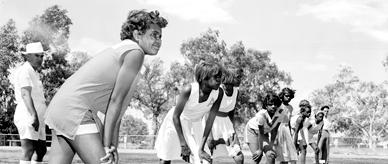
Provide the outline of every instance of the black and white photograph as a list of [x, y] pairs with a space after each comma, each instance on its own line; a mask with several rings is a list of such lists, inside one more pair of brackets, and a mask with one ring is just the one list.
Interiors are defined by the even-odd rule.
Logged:
[[190, 0], [0, 0], [0, 164], [232, 164], [386, 164], [388, 160], [388, 1], [380, 0]]

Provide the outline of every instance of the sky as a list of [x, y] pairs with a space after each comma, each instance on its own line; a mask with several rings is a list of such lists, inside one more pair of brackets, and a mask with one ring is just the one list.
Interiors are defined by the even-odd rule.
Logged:
[[289, 87], [296, 89], [296, 95], [291, 104], [295, 107], [301, 99], [308, 99], [311, 92], [333, 82], [334, 75], [338, 72], [340, 65], [347, 65], [352, 67], [356, 75], [363, 81], [372, 81], [378, 83], [388, 79], [388, 73], [381, 63], [388, 54], [388, 1], [382, 0], [244, 0], [104, 0], [0, 0], [0, 25], [4, 25], [10, 18], [14, 19], [19, 32], [25, 30], [29, 22], [34, 16], [42, 14], [45, 9], [55, 4], [68, 11], [68, 15], [73, 22], [70, 31], [69, 45], [72, 51], [84, 51], [91, 55], [120, 41], [119, 36], [121, 26], [130, 10], [137, 9], [158, 10], [169, 22], [168, 26], [163, 30], [163, 44], [157, 56], [168, 63], [172, 61], [184, 61], [179, 49], [182, 42], [191, 38], [199, 36], [210, 28], [219, 30], [228, 47], [241, 40], [247, 48], [271, 52], [271, 58], [280, 68], [291, 75], [293, 82]]

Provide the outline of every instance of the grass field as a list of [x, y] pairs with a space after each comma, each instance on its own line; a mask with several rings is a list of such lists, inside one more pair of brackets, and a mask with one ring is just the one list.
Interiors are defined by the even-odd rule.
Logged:
[[[155, 154], [151, 151], [141, 151], [131, 150], [133, 151], [128, 151], [120, 153], [120, 163], [131, 164], [157, 164], [158, 160]], [[334, 155], [330, 160], [330, 164], [388, 164], [388, 158], [378, 158], [359, 155], [355, 156], [356, 155]], [[0, 164], [16, 164], [19, 162], [18, 159], [21, 153], [20, 148], [0, 148]], [[227, 157], [220, 157], [214, 159], [214, 164], [232, 164], [234, 163], [232, 159]], [[254, 164], [250, 159], [251, 157], [247, 155], [245, 163], [248, 164]], [[310, 154], [307, 159], [307, 164], [312, 164], [313, 162]], [[82, 163], [77, 156], [73, 162], [75, 164]], [[185, 164], [185, 162], [179, 160], [177, 161], [173, 161], [174, 164]], [[45, 160], [47, 160], [47, 156], [50, 154], [46, 154]]]

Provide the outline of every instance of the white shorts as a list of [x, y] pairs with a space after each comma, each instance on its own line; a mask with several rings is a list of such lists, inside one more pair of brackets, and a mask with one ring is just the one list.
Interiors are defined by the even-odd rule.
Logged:
[[[95, 121], [90, 111], [87, 113], [86, 113], [84, 117], [75, 134], [76, 135], [82, 135], [87, 134], [100, 133], [100, 131], [97, 124], [96, 125], [96, 119]], [[105, 115], [100, 112], [98, 112], [97, 115], [99, 120], [97, 120], [103, 122], [105, 117]], [[64, 134], [59, 131], [55, 131], [56, 133], [56, 135], [61, 135], [65, 136]], [[101, 126], [103, 126], [102, 124]]]
[[38, 131], [35, 131], [35, 130], [31, 124], [20, 123], [15, 123], [16, 127], [17, 127], [20, 139], [40, 140], [46, 140], [45, 124], [43, 123], [40, 124]]

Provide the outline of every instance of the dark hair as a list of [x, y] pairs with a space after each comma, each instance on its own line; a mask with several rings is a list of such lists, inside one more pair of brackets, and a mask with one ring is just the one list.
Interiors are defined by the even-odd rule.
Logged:
[[225, 84], [233, 83], [234, 82], [234, 78], [233, 73], [232, 71], [228, 69], [224, 69], [221, 80], [222, 83]]
[[121, 40], [123, 40], [127, 39], [134, 40], [133, 33], [134, 30], [137, 30], [142, 33], [145, 33], [146, 30], [149, 29], [151, 24], [156, 24], [161, 28], [162, 28], [166, 27], [168, 23], [166, 19], [162, 17], [159, 16], [159, 12], [157, 10], [149, 12], [148, 12], [144, 10], [131, 10], [128, 15], [127, 19], [126, 20], [123, 24], [121, 30], [120, 36]]
[[311, 106], [308, 100], [301, 100], [299, 104], [300, 109], [300, 113], [304, 112], [306, 108], [312, 109], [311, 108]]
[[325, 108], [330, 109], [329, 106], [325, 105], [326, 106], [322, 106], [320, 110], [323, 111]]
[[219, 74], [221, 74], [222, 76], [223, 71], [221, 70], [223, 70], [221, 65], [215, 62], [210, 62], [202, 61], [197, 65], [195, 67], [195, 80], [199, 83], [201, 84], [204, 80], [208, 80], [209, 79], [213, 76]]
[[238, 76], [243, 74], [243, 70], [241, 68], [231, 67], [225, 68], [225, 65], [224, 67], [224, 71], [222, 76], [221, 81], [223, 84], [229, 84], [233, 83], [233, 84], [237, 82], [238, 78], [242, 78]]
[[272, 93], [274, 92], [269, 92], [264, 99], [262, 107], [264, 108], [262, 109], [267, 109], [268, 104], [273, 104], [277, 107], [281, 106], [281, 102], [282, 103], [280, 99], [277, 95], [278, 94]]
[[287, 93], [291, 94], [290, 95], [290, 99], [293, 99], [295, 94], [295, 90], [291, 89], [287, 87], [285, 88], [283, 88], [279, 94], [279, 97], [283, 100], [284, 95]]

